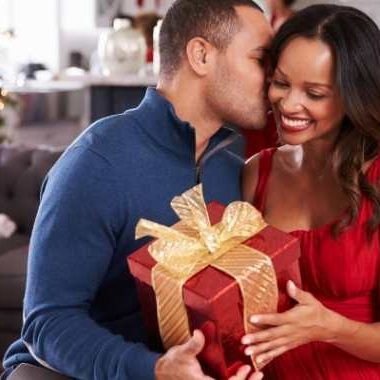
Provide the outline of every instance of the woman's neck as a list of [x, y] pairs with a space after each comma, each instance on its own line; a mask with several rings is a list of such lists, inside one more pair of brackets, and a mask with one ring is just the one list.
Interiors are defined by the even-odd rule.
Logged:
[[288, 162], [284, 162], [285, 166], [294, 174], [303, 175], [314, 178], [321, 178], [333, 173], [332, 158], [333, 148], [332, 144], [304, 144], [306, 145], [290, 146], [288, 148], [292, 154], [286, 156], [291, 160]]

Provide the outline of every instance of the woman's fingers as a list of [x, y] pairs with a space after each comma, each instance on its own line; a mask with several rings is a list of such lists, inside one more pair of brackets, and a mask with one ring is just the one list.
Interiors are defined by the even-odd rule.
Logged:
[[268, 363], [277, 357], [294, 348], [298, 346], [296, 343], [290, 343], [290, 344], [282, 346], [261, 354], [255, 359], [257, 363], [260, 367]]
[[269, 352], [277, 349], [281, 347], [285, 347], [286, 348], [290, 345], [291, 341], [289, 337], [284, 337], [278, 339], [263, 343], [252, 346], [250, 346], [246, 347], [244, 351], [246, 355], [250, 356], [253, 355], [256, 357], [263, 353]]
[[289, 335], [289, 331], [290, 327], [287, 325], [283, 325], [285, 326], [279, 326], [267, 329], [267, 330], [260, 331], [255, 333], [247, 334], [242, 338], [242, 344], [249, 345], [255, 344], [263, 342], [269, 341], [283, 337]]
[[249, 320], [252, 324], [256, 325], [267, 326], [275, 326], [284, 325], [286, 324], [294, 318], [294, 309], [296, 308], [294, 308], [282, 313], [264, 314], [256, 315], [252, 315]]

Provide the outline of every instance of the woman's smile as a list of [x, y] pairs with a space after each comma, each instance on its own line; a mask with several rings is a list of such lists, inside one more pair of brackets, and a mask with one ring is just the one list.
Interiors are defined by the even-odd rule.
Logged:
[[286, 132], [291, 133], [297, 133], [302, 132], [310, 128], [314, 123], [312, 119], [300, 118], [298, 118], [286, 116], [284, 114], [280, 114], [280, 125], [282, 129]]

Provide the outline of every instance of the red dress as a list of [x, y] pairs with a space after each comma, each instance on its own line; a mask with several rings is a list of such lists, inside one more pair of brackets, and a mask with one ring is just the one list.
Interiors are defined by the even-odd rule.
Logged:
[[[367, 198], [363, 198], [358, 217], [355, 223], [335, 239], [330, 234], [332, 223], [308, 231], [298, 230], [290, 233], [300, 239], [301, 251], [300, 267], [304, 290], [310, 292], [327, 307], [353, 320], [369, 323], [380, 321], [380, 281], [379, 266], [380, 262], [379, 231], [374, 234], [370, 242], [367, 241], [365, 223], [371, 214], [371, 205]], [[380, 380], [380, 365], [357, 358], [330, 344], [318, 342], [314, 342], [294, 349], [277, 358], [266, 367], [265, 380]], [[258, 184], [255, 195], [254, 204], [260, 211], [264, 210], [267, 182], [271, 169], [273, 156], [276, 151], [275, 148], [262, 151], [260, 156]], [[372, 164], [366, 175], [368, 180], [373, 183], [380, 178], [380, 156]]]

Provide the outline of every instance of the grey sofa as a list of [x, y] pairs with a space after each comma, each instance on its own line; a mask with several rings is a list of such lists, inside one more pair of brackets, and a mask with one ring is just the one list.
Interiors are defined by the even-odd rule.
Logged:
[[[0, 144], [0, 212], [8, 215], [18, 226], [16, 233], [8, 239], [0, 239], [0, 362], [9, 344], [19, 336], [22, 322], [22, 307], [25, 284], [28, 245], [31, 231], [39, 203], [40, 189], [45, 175], [57, 159], [62, 154], [62, 149], [56, 149], [45, 147], [31, 147], [16, 145]], [[0, 373], [3, 368], [0, 363]]]

